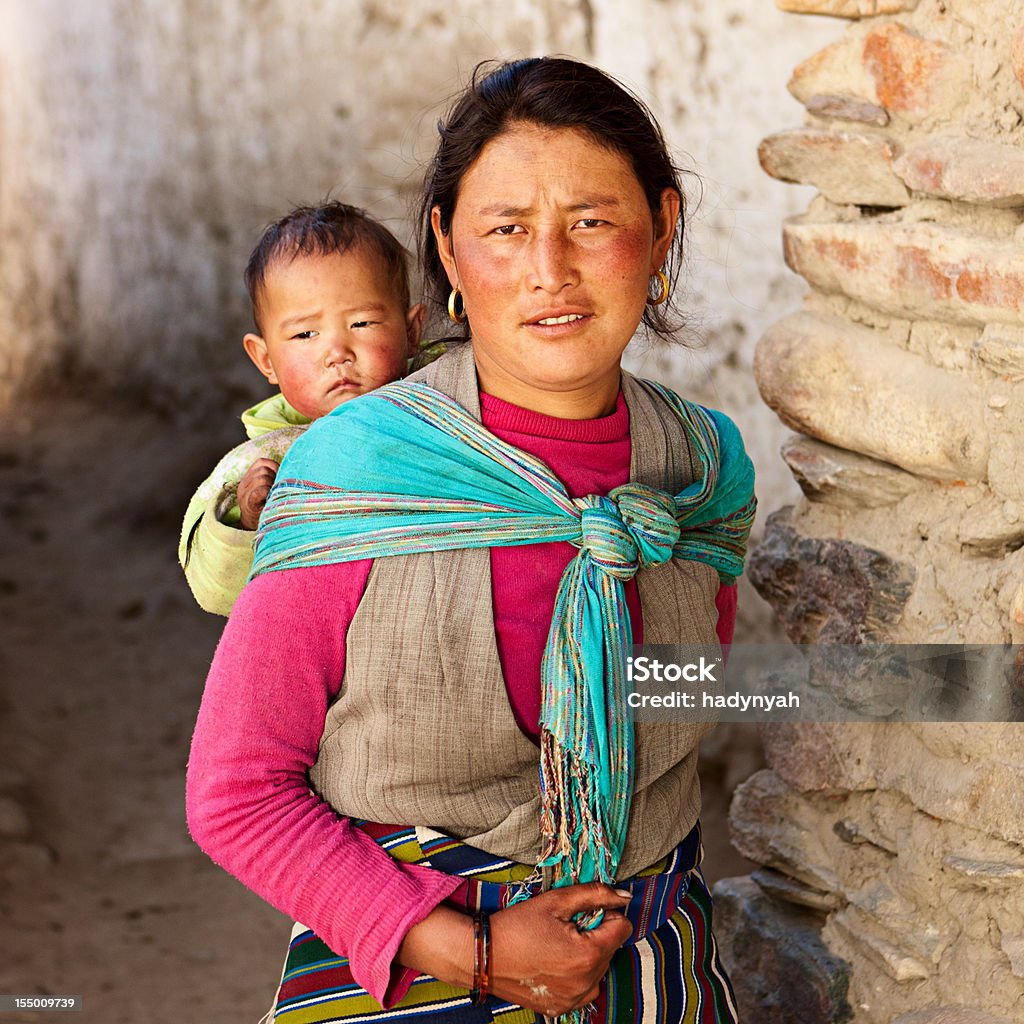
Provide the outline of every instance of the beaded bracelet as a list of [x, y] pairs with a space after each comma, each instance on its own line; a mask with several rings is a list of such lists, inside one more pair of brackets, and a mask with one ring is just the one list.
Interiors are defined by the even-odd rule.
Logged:
[[490, 990], [491, 954], [490, 929], [489, 915], [483, 911], [478, 911], [473, 915], [474, 943], [473, 987], [470, 992], [471, 1002], [480, 1006], [486, 1002]]

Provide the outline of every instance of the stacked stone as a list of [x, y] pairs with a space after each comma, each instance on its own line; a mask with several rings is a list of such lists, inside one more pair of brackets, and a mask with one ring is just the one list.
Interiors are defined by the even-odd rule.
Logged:
[[[820, 195], [783, 229], [786, 260], [811, 286], [802, 309], [771, 327], [759, 344], [754, 370], [765, 402], [796, 432], [782, 453], [805, 495], [800, 505], [773, 514], [750, 575], [796, 642], [1024, 643], [1024, 75], [1024, 12], [1018, 0], [778, 0], [784, 10], [851, 19], [843, 38], [798, 66], [788, 87], [807, 110], [806, 126], [767, 137], [760, 148], [761, 165], [774, 178], [816, 186]], [[844, 724], [765, 727], [768, 767], [740, 787], [732, 809], [733, 840], [742, 853], [763, 865], [750, 879], [727, 880], [717, 889], [726, 951], [751, 1021], [909, 1023], [1024, 1021], [1024, 731], [1013, 724]]]

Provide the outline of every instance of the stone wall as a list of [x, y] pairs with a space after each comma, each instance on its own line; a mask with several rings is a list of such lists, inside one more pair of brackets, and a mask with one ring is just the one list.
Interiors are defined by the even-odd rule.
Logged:
[[[849, 18], [841, 37], [797, 66], [788, 87], [807, 109], [803, 126], [771, 135], [760, 144], [761, 165], [772, 176], [819, 190], [806, 212], [787, 221], [782, 237], [787, 264], [811, 285], [802, 307], [770, 327], [756, 348], [755, 373], [764, 400], [795, 433], [782, 454], [804, 494], [798, 504], [774, 513], [750, 570], [795, 641], [1024, 643], [1024, 57], [1024, 12], [1015, 0], [779, 0], [785, 10]], [[725, 882], [718, 892], [742, 996], [759, 1022], [1022, 1021], [1024, 1009], [1024, 730], [1009, 724], [839, 725], [765, 727], [768, 767], [741, 786], [731, 810], [735, 844], [763, 867], [750, 879]]]

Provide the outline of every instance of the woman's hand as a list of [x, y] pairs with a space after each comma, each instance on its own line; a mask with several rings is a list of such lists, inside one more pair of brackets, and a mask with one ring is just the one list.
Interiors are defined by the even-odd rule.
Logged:
[[[600, 983], [613, 956], [631, 934], [632, 927], [622, 912], [630, 901], [605, 884], [597, 882], [551, 890], [491, 915], [491, 992], [498, 997], [552, 1017], [596, 1000]], [[399, 962], [462, 988], [472, 987], [472, 919], [442, 906], [408, 932], [398, 954]], [[578, 931], [573, 916], [600, 908], [606, 911], [601, 925], [589, 931]]]
[[[499, 997], [553, 1017], [584, 1005], [597, 999], [600, 981], [607, 972], [612, 957], [630, 936], [632, 927], [622, 912], [630, 900], [606, 885], [597, 882], [551, 890], [493, 915], [491, 921], [492, 961], [491, 991]], [[601, 924], [589, 931], [579, 931], [573, 920], [575, 915], [599, 909], [606, 910]]]

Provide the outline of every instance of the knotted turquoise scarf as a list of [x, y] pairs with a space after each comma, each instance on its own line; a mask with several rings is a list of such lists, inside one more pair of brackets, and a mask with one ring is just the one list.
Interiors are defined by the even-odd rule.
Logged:
[[726, 416], [694, 406], [660, 385], [652, 385], [684, 425], [701, 468], [700, 478], [676, 496], [631, 482], [605, 495], [573, 499], [544, 462], [496, 438], [454, 401], [424, 383], [398, 382], [345, 404], [311, 426], [286, 454], [261, 520], [252, 575], [288, 568], [440, 550], [567, 541], [580, 549], [559, 580], [553, 620], [542, 662], [541, 775], [543, 854], [539, 867], [554, 867], [555, 886], [593, 880], [613, 882], [625, 842], [633, 785], [633, 726], [626, 699], [625, 655], [633, 633], [622, 585], [640, 569], [676, 558], [707, 562], [726, 583], [739, 577], [754, 511], [753, 470], [735, 426]]

